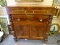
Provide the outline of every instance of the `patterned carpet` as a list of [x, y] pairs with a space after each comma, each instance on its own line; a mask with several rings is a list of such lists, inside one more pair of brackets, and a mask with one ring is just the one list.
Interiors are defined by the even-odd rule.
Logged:
[[0, 45], [53, 45], [58, 45], [57, 41], [60, 39], [60, 33], [59, 35], [52, 37], [53, 36], [48, 36], [48, 42], [45, 44], [44, 43], [44, 41], [42, 40], [28, 40], [20, 39], [16, 42], [15, 43], [14, 36], [12, 35], [10, 35], [3, 40], [4, 41], [0, 43]]

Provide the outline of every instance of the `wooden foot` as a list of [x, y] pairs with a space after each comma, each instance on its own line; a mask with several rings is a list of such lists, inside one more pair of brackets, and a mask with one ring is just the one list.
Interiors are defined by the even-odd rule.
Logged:
[[45, 45], [48, 41], [46, 38], [44, 41]]
[[14, 38], [15, 42], [19, 41], [18, 40], [18, 38]]

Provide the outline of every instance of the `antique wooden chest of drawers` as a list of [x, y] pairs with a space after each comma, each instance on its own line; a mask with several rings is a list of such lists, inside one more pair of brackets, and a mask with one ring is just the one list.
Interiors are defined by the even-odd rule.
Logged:
[[15, 38], [18, 39], [16, 38], [30, 39], [35, 39], [40, 40], [41, 39], [47, 41], [48, 35], [50, 30], [49, 30], [52, 19], [53, 15], [57, 14], [56, 13], [56, 9], [53, 7], [6, 7], [7, 11], [8, 15], [9, 13], [10, 20], [12, 23], [11, 24], [13, 28]]

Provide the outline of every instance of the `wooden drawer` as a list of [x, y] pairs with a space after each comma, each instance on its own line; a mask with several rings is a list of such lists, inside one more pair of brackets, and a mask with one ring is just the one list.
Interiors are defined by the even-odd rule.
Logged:
[[32, 10], [27, 9], [29, 8], [19, 7], [8, 7], [7, 10], [8, 10], [8, 14], [21, 14], [32, 13]]
[[20, 21], [28, 21], [37, 22], [41, 23], [40, 22], [42, 23], [50, 21], [49, 20], [49, 16], [45, 16], [41, 15], [43, 16], [39, 15], [35, 16], [37, 15], [12, 15], [12, 20], [15, 21], [19, 22]]
[[35, 16], [34, 15], [34, 19], [35, 21], [44, 22], [48, 22], [49, 18], [49, 16], [39, 15]]
[[14, 9], [16, 10], [9, 10], [9, 12], [7, 13], [12, 14], [24, 14], [26, 12], [23, 10], [18, 10]]
[[26, 15], [12, 15], [12, 20], [15, 21], [21, 21], [22, 19], [22, 21], [27, 19]]
[[[7, 7], [6, 10], [7, 8], [7, 13], [10, 14], [42, 14], [51, 15], [55, 15], [56, 13], [56, 9], [53, 7]], [[53, 10], [55, 11], [52, 11]]]
[[15, 21], [22, 21], [31, 20], [32, 22], [34, 15], [12, 15], [12, 20]]

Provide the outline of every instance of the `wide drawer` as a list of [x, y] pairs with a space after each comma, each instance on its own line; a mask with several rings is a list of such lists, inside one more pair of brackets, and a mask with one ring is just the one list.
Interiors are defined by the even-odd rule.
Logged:
[[12, 15], [12, 20], [15, 21], [22, 21], [29, 20], [33, 20], [33, 15]]
[[49, 16], [45, 16], [41, 15], [43, 16], [39, 15], [12, 15], [12, 20], [15, 21], [30, 21], [41, 22], [48, 22], [49, 18]]
[[[7, 13], [10, 14], [44, 14], [51, 15], [55, 15], [56, 13], [56, 9], [53, 7], [7, 7], [6, 10], [7, 8]], [[53, 10], [55, 11], [52, 11]]]

